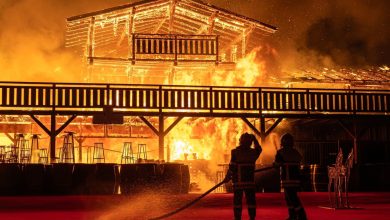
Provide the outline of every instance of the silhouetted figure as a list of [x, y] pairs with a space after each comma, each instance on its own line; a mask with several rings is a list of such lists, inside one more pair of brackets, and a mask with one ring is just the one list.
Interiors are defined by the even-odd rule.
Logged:
[[[224, 180], [227, 183], [231, 178], [233, 182], [234, 198], [234, 214], [235, 220], [240, 220], [242, 212], [242, 200], [243, 192], [245, 192], [246, 202], [247, 200], [248, 212], [251, 220], [254, 220], [256, 215], [256, 207], [255, 186], [254, 177], [255, 163], [259, 156], [262, 151], [262, 149], [256, 138], [253, 134], [245, 133], [241, 135], [239, 142], [239, 146], [231, 151], [231, 158], [228, 171]], [[251, 148], [253, 142], [255, 149]]]
[[302, 157], [298, 151], [293, 148], [294, 142], [293, 135], [287, 133], [282, 136], [281, 141], [281, 149], [277, 151], [274, 164], [275, 166], [280, 167], [281, 187], [284, 188], [285, 199], [288, 207], [289, 216], [287, 220], [305, 220], [307, 219], [305, 211], [303, 206], [299, 198], [297, 193], [300, 188], [300, 164]]

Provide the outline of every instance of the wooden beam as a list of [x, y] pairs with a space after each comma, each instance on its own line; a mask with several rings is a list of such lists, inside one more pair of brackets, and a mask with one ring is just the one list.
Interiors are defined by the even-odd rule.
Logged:
[[173, 30], [174, 22], [174, 17], [176, 6], [177, 0], [171, 0], [170, 5], [169, 20], [169, 33], [171, 34]]
[[227, 46], [222, 49], [222, 51], [225, 51], [232, 47], [234, 45], [241, 41], [242, 41], [242, 39], [249, 35], [253, 30], [253, 28], [249, 28], [246, 32], [245, 30], [245, 34], [238, 35], [237, 37], [230, 42]]
[[182, 115], [181, 117], [178, 117], [168, 128], [164, 131], [163, 136], [166, 136], [179, 122], [183, 119]]
[[8, 133], [4, 133], [4, 135], [10, 139], [14, 144], [15, 142], [15, 140], [17, 140]]
[[245, 117], [241, 117], [242, 120], [255, 132], [258, 136], [262, 137], [262, 133], [246, 118]]
[[55, 131], [55, 135], [57, 136], [58, 134], [62, 132], [62, 130], [66, 128], [77, 116], [76, 114], [73, 114], [60, 128]]
[[210, 35], [213, 34], [214, 29], [215, 21], [219, 13], [219, 11], [215, 11], [209, 18], [208, 34]]
[[38, 120], [34, 115], [30, 115], [31, 118], [45, 131], [49, 136], [51, 135], [51, 131], [40, 121], [39, 122], [39, 118]]
[[158, 32], [161, 28], [168, 18], [163, 18], [165, 19], [159, 19], [161, 20], [159, 24], [157, 26], [152, 32], [154, 34], [158, 33]]
[[141, 116], [139, 118], [152, 130], [158, 137], [160, 134], [160, 132], [148, 121], [145, 117]]
[[90, 22], [90, 24], [88, 30], [88, 35], [87, 44], [88, 52], [87, 56], [89, 60], [89, 64], [91, 64], [93, 63], [94, 51], [94, 46], [95, 28], [94, 29], [95, 21], [95, 17], [91, 17]]
[[208, 20], [208, 24], [202, 24], [198, 31], [194, 34], [197, 35], [199, 35], [206, 31], [208, 35], [212, 35], [214, 30], [214, 28], [215, 20], [218, 14], [218, 11], [216, 11], [212, 13]]
[[279, 123], [284, 119], [282, 118], [278, 118], [273, 124], [270, 128], [268, 128], [264, 135], [266, 138], [273, 130], [274, 129], [275, 129]]
[[341, 120], [338, 120], [338, 122], [340, 125], [348, 134], [349, 136], [350, 134], [351, 138], [354, 138], [352, 139], [356, 138], [356, 135], [352, 132], [354, 131], [351, 131], [348, 127], [346, 123]]

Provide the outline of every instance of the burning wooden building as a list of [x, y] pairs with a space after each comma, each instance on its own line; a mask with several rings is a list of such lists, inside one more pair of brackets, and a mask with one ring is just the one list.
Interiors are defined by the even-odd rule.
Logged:
[[[156, 1], [143, 1], [67, 18], [67, 29], [66, 46], [76, 49], [88, 67], [87, 82], [143, 83], [148, 84], [175, 84], [208, 85], [217, 84], [210, 79], [219, 71], [234, 71], [236, 63], [247, 55], [255, 48], [261, 45], [265, 37], [275, 32], [276, 28], [272, 26], [196, 0], [160, 0]], [[185, 77], [192, 78], [186, 81]]]
[[[267, 76], [267, 82], [272, 82], [279, 87], [267, 87], [259, 82], [258, 68], [237, 70], [237, 65], [250, 66], [254, 61], [239, 63], [249, 57], [253, 57], [252, 51], [261, 46], [267, 37], [276, 31], [275, 27], [196, 0], [147, 0], [67, 18], [66, 46], [76, 52], [85, 67], [85, 77], [76, 83], [54, 83], [0, 82], [0, 128], [15, 144], [19, 139], [17, 133], [42, 133], [51, 161], [89, 163], [102, 162], [101, 153], [95, 155], [104, 143], [105, 162], [133, 163], [140, 158], [150, 162], [198, 160], [198, 167], [208, 167], [201, 162], [227, 163], [226, 155], [235, 145], [241, 132], [248, 131], [255, 133], [261, 138], [264, 149], [262, 164], [269, 164], [277, 146], [277, 135], [287, 131], [294, 133], [297, 137], [297, 147], [305, 156], [305, 164], [325, 167], [333, 161], [340, 143], [354, 149], [356, 163], [365, 161], [366, 143], [382, 144], [383, 161], [390, 161], [389, 151], [388, 126], [390, 108], [389, 69], [385, 68], [366, 71], [335, 70], [307, 71], [288, 73], [285, 77]], [[65, 130], [75, 132], [75, 148], [69, 157], [68, 142], [57, 137], [63, 135]], [[130, 141], [133, 145], [137, 155], [125, 153]], [[380, 137], [380, 142], [375, 142], [373, 137]], [[375, 124], [368, 124], [369, 120], [375, 120]], [[362, 86], [370, 88], [355, 89]], [[270, 184], [277, 185], [273, 179]]]

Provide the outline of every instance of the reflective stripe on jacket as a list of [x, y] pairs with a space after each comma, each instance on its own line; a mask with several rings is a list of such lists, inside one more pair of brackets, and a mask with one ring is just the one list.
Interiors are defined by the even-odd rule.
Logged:
[[233, 149], [231, 153], [231, 161], [229, 165], [229, 169], [232, 173], [233, 188], [238, 189], [254, 188], [255, 186], [254, 177], [255, 163], [261, 152], [259, 149], [246, 148], [240, 147], [236, 147], [238, 148]]
[[279, 150], [278, 151], [275, 158], [275, 164], [279, 166], [280, 166], [280, 170], [281, 186], [282, 188], [289, 187], [300, 187], [300, 162], [302, 158], [298, 151], [293, 148], [283, 148]]

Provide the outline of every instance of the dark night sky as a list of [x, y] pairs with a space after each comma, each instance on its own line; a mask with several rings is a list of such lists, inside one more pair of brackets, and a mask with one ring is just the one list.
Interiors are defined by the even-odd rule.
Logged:
[[[205, 0], [207, 2], [247, 16], [278, 27], [278, 32], [269, 38], [270, 43], [278, 52], [277, 60], [282, 69], [294, 68], [298, 66], [311, 64], [315, 65], [359, 67], [390, 65], [390, 38], [389, 18], [390, 0], [296, 0], [292, 1], [278, 0]], [[65, 18], [75, 15], [128, 3], [135, 1], [123, 0], [0, 0], [0, 69], [11, 74], [0, 74], [0, 80], [18, 80], [24, 77], [19, 73], [26, 70], [25, 66], [29, 66], [28, 72], [35, 74], [40, 74], [48, 71], [61, 72], [74, 70], [71, 64], [75, 59], [80, 59], [64, 51]], [[52, 76], [45, 75], [47, 80], [54, 80]]]

